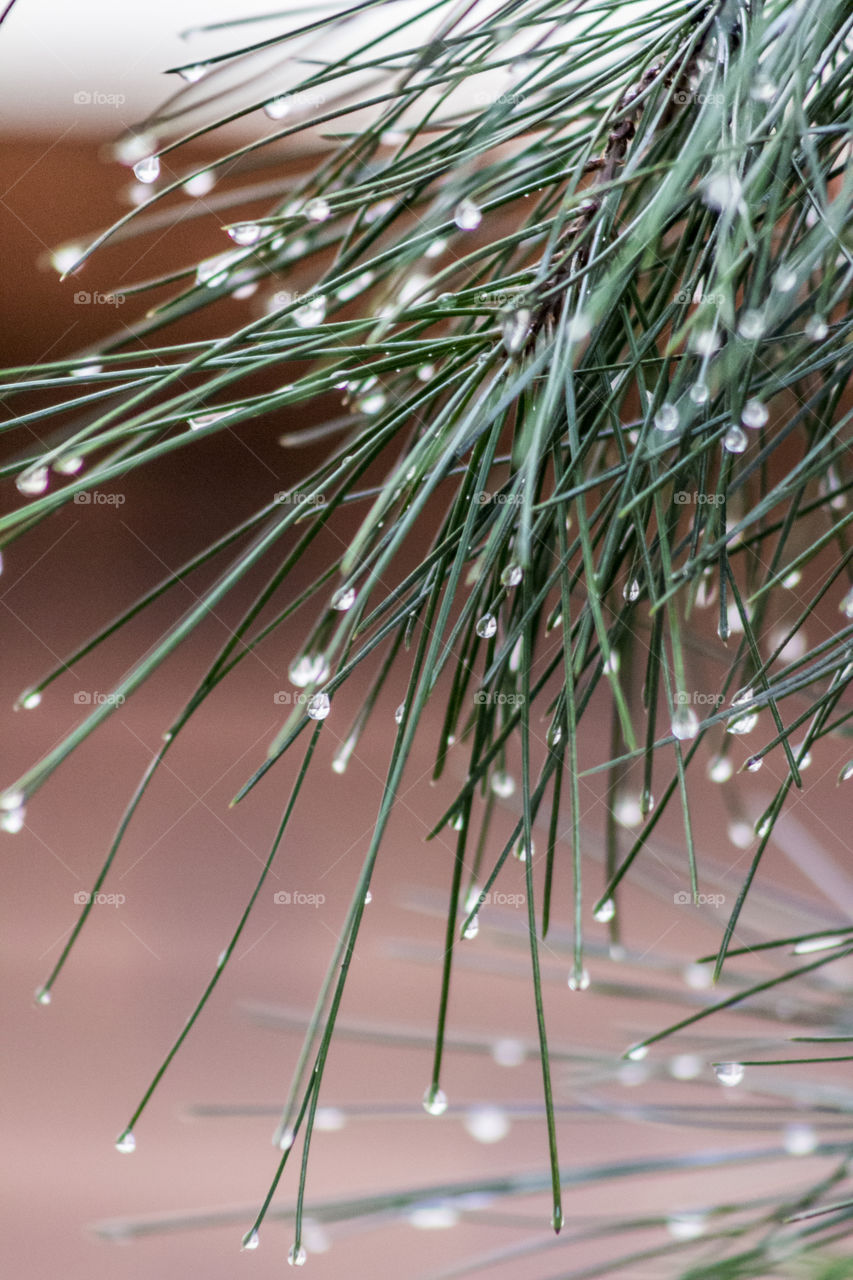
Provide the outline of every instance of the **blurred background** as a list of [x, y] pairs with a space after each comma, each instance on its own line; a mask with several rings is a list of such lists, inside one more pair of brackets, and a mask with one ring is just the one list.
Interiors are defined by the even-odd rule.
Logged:
[[[442, 722], [437, 706], [423, 728], [377, 870], [325, 1080], [309, 1172], [307, 1246], [314, 1276], [541, 1276], [611, 1274], [601, 1259], [678, 1242], [692, 1249], [708, 1204], [794, 1188], [828, 1167], [815, 1144], [842, 1141], [852, 1095], [842, 1071], [820, 1067], [820, 1078], [753, 1072], [749, 1087], [721, 1089], [710, 1064], [783, 1039], [820, 1003], [843, 1023], [844, 963], [796, 988], [775, 990], [661, 1046], [640, 1063], [620, 1058], [630, 1043], [711, 1002], [708, 967], [694, 961], [715, 949], [751, 857], [749, 830], [784, 771], [773, 755], [732, 801], [706, 780], [704, 754], [691, 789], [707, 902], [679, 903], [688, 884], [682, 831], [673, 811], [660, 825], [620, 898], [621, 937], [589, 915], [602, 887], [607, 791], [601, 774], [581, 783], [591, 988], [568, 990], [572, 885], [568, 842], [559, 846], [554, 921], [541, 951], [566, 1189], [564, 1236], [553, 1239], [522, 864], [512, 861], [498, 883], [504, 898], [484, 909], [479, 937], [458, 946], [443, 1084], [451, 1104], [440, 1119], [424, 1114], [455, 833], [424, 839], [466, 777], [465, 746], [450, 749], [446, 779], [428, 783]], [[303, 610], [225, 683], [188, 728], [134, 821], [106, 889], [116, 900], [96, 907], [47, 1008], [31, 1000], [62, 948], [131, 794], [171, 720], [247, 605], [259, 577], [242, 586], [153, 680], [99, 730], [34, 799], [21, 834], [3, 837], [3, 1250], [9, 1275], [130, 1278], [282, 1274], [299, 1167], [287, 1168], [257, 1253], [237, 1255], [277, 1163], [271, 1137], [370, 836], [404, 685], [388, 694], [342, 776], [329, 767], [360, 703], [349, 685], [330, 716], [290, 834], [216, 993], [138, 1126], [132, 1159], [112, 1145], [209, 978], [255, 884], [297, 771], [297, 749], [235, 810], [227, 803], [260, 761], [283, 716], [276, 698], [312, 618]], [[101, 251], [78, 275], [61, 282], [50, 257], [126, 213], [140, 193], [110, 147], [175, 89], [162, 70], [231, 45], [232, 31], [181, 37], [196, 25], [234, 16], [235, 3], [65, 4], [19, 0], [0, 29], [3, 366], [12, 367], [81, 353], [145, 315], [146, 295], [98, 301], [227, 249], [215, 191], [183, 198], [181, 216]], [[343, 411], [333, 400], [222, 433], [117, 484], [118, 503], [67, 506], [7, 549], [0, 591], [3, 786], [48, 750], [212, 579], [205, 569], [53, 684], [38, 709], [11, 711], [18, 694], [177, 566], [244, 519], [322, 457], [322, 446], [285, 450], [278, 437]], [[739, 930], [738, 944], [848, 921], [853, 897], [835, 755], [819, 744], [804, 789], [781, 822]], [[225, 331], [261, 313], [264, 297], [231, 298], [169, 330], [175, 343]], [[715, 688], [721, 649], [710, 615], [696, 624], [696, 688]], [[777, 969], [759, 955], [732, 962], [723, 995]], [[609, 755], [605, 705], [584, 731], [588, 765]], [[276, 180], [298, 170], [317, 137], [265, 161]], [[316, 548], [317, 563], [351, 535], [357, 512], [329, 528]], [[629, 849], [637, 799], [629, 779], [620, 801], [622, 854]], [[652, 1280], [673, 1266], [651, 1253], [619, 1271]], [[258, 111], [231, 130], [247, 141], [271, 125]], [[508, 829], [521, 809], [518, 793], [499, 798]], [[187, 172], [210, 154], [201, 146], [177, 154]], [[830, 617], [813, 620], [815, 644], [833, 629]], [[623, 1215], [647, 1221], [613, 1233]], [[501, 1195], [504, 1178], [531, 1182]], [[300, 569], [287, 591], [310, 581]]]

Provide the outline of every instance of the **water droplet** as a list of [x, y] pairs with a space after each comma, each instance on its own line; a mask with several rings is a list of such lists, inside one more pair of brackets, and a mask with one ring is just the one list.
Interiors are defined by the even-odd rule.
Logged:
[[315, 1113], [314, 1126], [316, 1130], [323, 1132], [334, 1132], [339, 1131], [345, 1127], [347, 1122], [347, 1115], [341, 1108], [330, 1106], [325, 1107], [318, 1107]]
[[307, 1260], [307, 1254], [305, 1248], [301, 1245], [294, 1244], [290, 1248], [287, 1261], [289, 1265], [299, 1267], [304, 1266]]
[[749, 95], [751, 99], [757, 102], [771, 102], [776, 97], [778, 90], [774, 82], [764, 72], [758, 72], [754, 78], [753, 82], [750, 88]]
[[518, 839], [513, 849], [513, 855], [519, 862], [526, 862], [529, 856], [531, 861], [535, 853], [535, 848], [532, 839], [526, 844], [523, 836]]
[[713, 981], [713, 964], [707, 963], [692, 963], [684, 968], [683, 977], [687, 986], [695, 990], [701, 990], [709, 988]]
[[50, 260], [53, 267], [60, 275], [71, 271], [84, 253], [84, 247], [78, 244], [68, 244], [59, 247], [52, 252]]
[[707, 1227], [707, 1218], [705, 1214], [697, 1211], [672, 1214], [667, 1218], [666, 1227], [669, 1234], [674, 1240], [687, 1241], [699, 1238], [703, 1235]]
[[667, 1065], [668, 1072], [674, 1079], [681, 1080], [693, 1079], [701, 1074], [703, 1067], [703, 1060], [698, 1054], [685, 1053], [674, 1056]]
[[765, 314], [756, 309], [749, 308], [742, 312], [738, 322], [738, 335], [747, 340], [755, 340], [763, 336], [766, 326]]
[[760, 839], [764, 839], [770, 832], [772, 828], [772, 822], [769, 816], [758, 821], [755, 826], [755, 833]]
[[19, 704], [21, 708], [29, 710], [37, 708], [40, 705], [42, 698], [41, 692], [36, 691], [24, 694], [20, 699]]
[[291, 313], [291, 317], [296, 325], [303, 328], [312, 327], [323, 323], [326, 313], [326, 298], [322, 295], [315, 295]]
[[453, 831], [461, 831], [464, 824], [463, 814], [460, 812], [456, 812], [451, 818], [448, 824]]
[[824, 317], [819, 314], [814, 314], [806, 323], [804, 329], [805, 335], [813, 342], [821, 342], [826, 338], [829, 332], [828, 325]]
[[703, 199], [708, 206], [722, 212], [730, 212], [736, 210], [742, 199], [742, 187], [737, 175], [732, 171], [721, 170], [709, 175], [703, 184]]
[[308, 200], [304, 208], [304, 215], [310, 221], [316, 223], [321, 223], [327, 220], [330, 216], [331, 212], [331, 208], [328, 201], [321, 197]]
[[763, 764], [763, 757], [756, 755], [748, 759], [745, 766], [747, 770], [754, 773], [759, 771]]
[[229, 409], [229, 410], [209, 412], [197, 415], [188, 419], [188, 427], [192, 430], [199, 430], [209, 426], [233, 414], [237, 410]]
[[570, 972], [568, 979], [568, 986], [571, 991], [586, 991], [590, 985], [590, 975], [586, 968], [582, 967], [580, 970], [574, 969]]
[[848, 618], [853, 618], [853, 587], [846, 594], [840, 603], [839, 610]]
[[699, 721], [697, 716], [690, 705], [685, 702], [681, 702], [676, 706], [672, 716], [671, 725], [671, 732], [676, 739], [683, 741], [694, 738], [699, 731]]
[[263, 228], [259, 223], [245, 222], [232, 225], [226, 229], [229, 236], [235, 243], [242, 247], [247, 247], [257, 243], [263, 232]]
[[505, 349], [509, 355], [514, 355], [520, 352], [524, 346], [530, 333], [532, 316], [528, 308], [506, 309], [501, 312], [501, 325], [502, 341]]
[[677, 407], [673, 403], [664, 402], [655, 415], [654, 420], [655, 427], [661, 432], [668, 433], [675, 431], [679, 427], [680, 417]]
[[754, 832], [748, 822], [735, 820], [729, 823], [727, 829], [727, 834], [730, 841], [735, 847], [743, 849], [747, 848], [752, 842], [754, 838]]
[[811, 1154], [815, 1151], [818, 1144], [818, 1138], [815, 1130], [811, 1125], [802, 1123], [792, 1123], [785, 1127], [783, 1135], [783, 1145], [786, 1152], [791, 1155], [798, 1156], [806, 1156]]
[[836, 936], [805, 939], [795, 944], [793, 950], [794, 955], [810, 954], [837, 947], [850, 941], [849, 937]]
[[719, 339], [715, 330], [711, 329], [705, 330], [695, 330], [691, 335], [690, 344], [694, 352], [703, 357], [709, 357], [715, 353], [719, 345]]
[[782, 264], [775, 272], [773, 276], [773, 286], [779, 292], [789, 292], [795, 288], [797, 283], [797, 276], [794, 270]]
[[84, 458], [78, 455], [66, 455], [55, 460], [53, 464], [54, 471], [63, 475], [73, 475], [79, 473], [82, 469], [84, 465]]
[[556, 747], [560, 742], [562, 738], [562, 727], [557, 723], [550, 726], [546, 736], [547, 745], [552, 748]]
[[17, 834], [22, 830], [25, 824], [25, 809], [23, 805], [19, 807], [10, 809], [4, 809], [0, 816], [0, 830], [10, 834]]
[[419, 381], [426, 383], [431, 381], [435, 374], [435, 366], [430, 363], [419, 366], [416, 372], [416, 376]]
[[158, 156], [155, 154], [143, 158], [133, 165], [133, 172], [137, 180], [144, 184], [151, 184], [157, 181], [160, 174], [160, 161]]
[[526, 1060], [526, 1050], [523, 1042], [510, 1038], [503, 1038], [494, 1042], [491, 1051], [492, 1057], [496, 1064], [505, 1067], [515, 1067], [521, 1065]]
[[356, 596], [356, 590], [352, 587], [346, 588], [342, 588], [333, 595], [332, 600], [332, 608], [337, 611], [342, 612], [349, 611], [355, 602]]
[[512, 564], [505, 567], [500, 574], [500, 581], [503, 586], [510, 588], [517, 586], [522, 581], [523, 573], [521, 567], [516, 564]]
[[710, 392], [708, 387], [704, 382], [698, 381], [691, 386], [688, 393], [690, 398], [693, 403], [699, 406], [706, 404], [710, 397]]
[[616, 911], [615, 899], [611, 897], [606, 899], [594, 910], [593, 915], [594, 919], [602, 923], [606, 923], [610, 921], [614, 918]]
[[644, 789], [641, 798], [641, 810], [644, 817], [653, 811], [655, 804], [655, 800], [653, 795], [650, 790]]
[[552, 1211], [550, 1221], [552, 1228], [556, 1231], [562, 1229], [565, 1221], [563, 1210], [559, 1205], [555, 1205]]
[[510, 672], [516, 672], [520, 669], [523, 646], [522, 637], [519, 637], [515, 643], [510, 654], [508, 665]]
[[196, 64], [178, 69], [178, 75], [189, 84], [195, 83], [202, 79], [207, 73], [209, 69], [209, 64]]
[[614, 820], [621, 826], [629, 829], [639, 826], [644, 818], [639, 796], [623, 795], [616, 799], [613, 808]]
[[479, 932], [479, 921], [477, 915], [474, 915], [462, 932], [462, 937], [467, 940], [471, 940], [477, 936]]
[[708, 766], [707, 773], [710, 780], [722, 784], [729, 780], [733, 774], [733, 765], [730, 759], [726, 756], [717, 756], [712, 759]]
[[[744, 735], [752, 731], [757, 723], [759, 714], [757, 709], [753, 709], [730, 720], [727, 725], [727, 732], [740, 736]], [[732, 700], [731, 706], [734, 708], [751, 702], [755, 696], [752, 690], [748, 689], [736, 695]]]
[[473, 1108], [466, 1113], [463, 1122], [465, 1129], [476, 1141], [486, 1144], [496, 1143], [504, 1139], [510, 1131], [510, 1121], [506, 1111], [499, 1107], [483, 1105]]
[[427, 289], [430, 278], [423, 274], [415, 272], [402, 282], [397, 295], [397, 302], [399, 306], [404, 306], [416, 300], [420, 303], [426, 302], [432, 295]]
[[648, 1046], [644, 1044], [639, 1044], [632, 1047], [623, 1055], [631, 1062], [641, 1062], [648, 1056]]
[[626, 601], [633, 602], [639, 598], [641, 591], [640, 583], [637, 579], [633, 579], [623, 587], [623, 597]]
[[744, 452], [748, 444], [748, 438], [742, 428], [738, 424], [733, 424], [727, 431], [723, 439], [723, 448], [728, 452], [734, 454], [740, 454]]
[[48, 1006], [51, 1002], [51, 993], [46, 987], [38, 987], [34, 993], [34, 999], [37, 1004], [41, 1006]]
[[426, 1204], [414, 1207], [407, 1215], [407, 1220], [411, 1226], [421, 1230], [448, 1229], [456, 1225], [459, 1220], [458, 1210], [451, 1204], [440, 1204]]
[[853, 775], [853, 758], [844, 765], [839, 774], [838, 781], [840, 783], [849, 780]]
[[611, 650], [609, 655], [602, 664], [602, 669], [604, 673], [613, 675], [618, 674], [620, 667], [620, 656], [618, 650]]
[[447, 240], [438, 238], [428, 245], [424, 251], [427, 258], [435, 258], [440, 256], [447, 249]]
[[805, 743], [801, 743], [792, 745], [792, 751], [799, 768], [802, 771], [810, 767], [812, 763], [812, 756], [810, 750], [804, 750]]
[[476, 230], [482, 221], [482, 211], [471, 199], [465, 198], [458, 204], [454, 212], [453, 219], [456, 225], [460, 230], [469, 231]]
[[306, 709], [308, 717], [318, 721], [326, 719], [330, 712], [330, 700], [328, 694], [321, 692], [312, 696], [308, 702]]
[[494, 615], [487, 613], [480, 618], [476, 624], [476, 634], [482, 638], [488, 639], [495, 635], [497, 628], [497, 621]]
[[747, 400], [742, 409], [741, 420], [746, 427], [753, 429], [759, 429], [766, 425], [769, 417], [769, 412], [765, 404], [757, 399], [752, 398]]
[[338, 299], [342, 301], [347, 301], [353, 298], [370, 286], [374, 279], [374, 272], [369, 270], [360, 274], [352, 280], [341, 286], [337, 292]]
[[245, 1251], [253, 1251], [259, 1247], [259, 1235], [256, 1230], [252, 1230], [244, 1236], [241, 1245], [241, 1249]]
[[499, 771], [492, 774], [490, 781], [490, 786], [493, 793], [500, 798], [508, 798], [512, 796], [516, 789], [516, 784], [514, 778], [509, 774], [503, 771]]
[[5, 811], [20, 809], [24, 806], [26, 798], [23, 791], [6, 791], [0, 798], [0, 810]]
[[182, 190], [187, 194], [193, 197], [201, 197], [209, 193], [216, 184], [216, 176], [214, 170], [208, 169], [191, 175], [182, 185]]
[[394, 715], [395, 721], [399, 726], [402, 722], [406, 711], [406, 703], [401, 703], [396, 709]]
[[360, 397], [356, 402], [356, 408], [365, 415], [372, 416], [380, 413], [385, 406], [387, 401], [385, 392], [381, 389], [377, 389], [364, 396]]
[[303, 654], [290, 663], [288, 670], [288, 678], [293, 685], [300, 688], [323, 681], [328, 677], [330, 668], [323, 654]]
[[116, 1142], [115, 1147], [117, 1151], [124, 1154], [128, 1154], [134, 1152], [136, 1148], [136, 1141], [133, 1134], [130, 1130], [126, 1130], [120, 1136]]
[[444, 1091], [434, 1085], [430, 1085], [425, 1092], [423, 1099], [423, 1105], [424, 1109], [429, 1115], [436, 1116], [440, 1116], [446, 1111], [448, 1103]]
[[293, 1147], [295, 1140], [295, 1132], [289, 1127], [274, 1135], [274, 1144], [282, 1151], [288, 1151]]
[[270, 120], [277, 120], [282, 119], [290, 112], [292, 103], [289, 95], [281, 95], [269, 101], [265, 104], [263, 110]]
[[802, 576], [800, 569], [794, 569], [781, 580], [781, 584], [785, 589], [792, 590], [800, 583]]
[[735, 1062], [718, 1063], [714, 1067], [714, 1072], [717, 1079], [720, 1083], [728, 1087], [733, 1087], [741, 1083], [744, 1077], [745, 1070], [742, 1064]]
[[49, 472], [47, 467], [41, 466], [28, 469], [17, 476], [15, 482], [17, 490], [24, 495], [31, 496], [43, 494], [47, 489], [49, 481]]

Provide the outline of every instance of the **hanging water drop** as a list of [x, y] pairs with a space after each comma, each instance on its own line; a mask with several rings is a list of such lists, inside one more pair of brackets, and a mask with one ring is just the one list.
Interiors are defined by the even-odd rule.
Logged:
[[[744, 735], [752, 731], [757, 723], [759, 714], [756, 708], [730, 719], [726, 727], [728, 732], [740, 736]], [[735, 708], [752, 701], [755, 696], [752, 690], [748, 689], [741, 692], [732, 699], [731, 707]]]
[[216, 184], [216, 176], [213, 170], [207, 169], [191, 175], [182, 185], [182, 190], [188, 195], [195, 197], [201, 197], [209, 193]]
[[343, 774], [346, 770], [351, 755], [356, 744], [356, 738], [353, 736], [344, 741], [335, 754], [332, 761], [331, 766], [333, 771], [338, 774]]
[[738, 424], [733, 424], [727, 431], [723, 439], [723, 448], [728, 452], [732, 454], [740, 454], [744, 452], [748, 444], [748, 438], [742, 428]]
[[365, 894], [363, 902], [365, 906], [369, 905], [373, 901], [373, 897], [372, 892], [368, 889]]
[[34, 993], [35, 1002], [41, 1006], [46, 1006], [51, 1004], [51, 992], [44, 987], [38, 987]]
[[482, 221], [482, 210], [470, 199], [465, 197], [457, 206], [454, 212], [453, 219], [456, 225], [460, 230], [469, 231], [476, 230]]
[[327, 220], [330, 216], [331, 212], [331, 208], [327, 200], [320, 197], [308, 201], [304, 208], [304, 215], [310, 221], [316, 223], [321, 223]]
[[416, 371], [416, 376], [419, 381], [423, 383], [427, 383], [431, 381], [435, 374], [435, 365], [428, 363], [418, 367]]
[[703, 197], [706, 204], [710, 207], [722, 212], [730, 212], [735, 210], [742, 201], [742, 187], [737, 175], [732, 171], [718, 171], [709, 175], [703, 184]]
[[226, 228], [228, 236], [239, 246], [246, 247], [256, 244], [262, 235], [263, 228], [259, 223], [243, 222]]
[[73, 475], [79, 473], [82, 469], [84, 465], [84, 458], [78, 455], [66, 455], [55, 460], [53, 464], [54, 471], [63, 475]]
[[290, 1266], [295, 1266], [299, 1267], [304, 1266], [307, 1260], [307, 1254], [305, 1248], [301, 1245], [294, 1244], [290, 1248], [287, 1261]]
[[528, 857], [532, 860], [535, 850], [532, 838], [529, 843], [526, 843], [522, 835], [513, 847], [513, 855], [519, 862], [527, 862]]
[[521, 1065], [526, 1060], [526, 1050], [523, 1042], [512, 1038], [503, 1038], [494, 1042], [491, 1049], [491, 1056], [496, 1064], [508, 1068]]
[[575, 968], [570, 972], [567, 985], [569, 989], [575, 992], [580, 991], [586, 991], [590, 985], [590, 976], [585, 966], [579, 969]]
[[402, 724], [406, 710], [406, 705], [404, 701], [397, 707], [394, 714], [395, 721], [397, 725]]
[[423, 1099], [423, 1108], [430, 1116], [440, 1116], [446, 1111], [448, 1103], [447, 1098], [443, 1090], [434, 1085], [430, 1085], [425, 1092]]
[[562, 728], [558, 722], [550, 726], [546, 736], [547, 745], [551, 748], [557, 747], [562, 738]]
[[497, 621], [494, 615], [487, 613], [480, 618], [476, 624], [476, 634], [482, 638], [488, 639], [495, 635], [497, 628]]
[[209, 412], [197, 415], [192, 417], [187, 420], [187, 424], [190, 430], [199, 430], [209, 426], [233, 414], [237, 410], [231, 409], [229, 410]]
[[622, 795], [616, 799], [613, 808], [614, 819], [621, 826], [628, 829], [637, 827], [642, 823], [643, 813], [639, 797], [631, 795]]
[[753, 773], [758, 772], [761, 768], [763, 764], [763, 757], [756, 755], [748, 759], [745, 766], [747, 770]]
[[25, 809], [23, 805], [16, 808], [2, 810], [0, 814], [0, 830], [10, 834], [18, 834], [23, 828], [25, 824]]
[[751, 398], [746, 401], [741, 412], [741, 418], [743, 425], [751, 429], [759, 429], [765, 426], [769, 418], [769, 412], [765, 404], [757, 399]]
[[24, 694], [20, 699], [19, 704], [21, 708], [29, 710], [36, 708], [41, 704], [42, 696], [39, 690]]
[[291, 109], [292, 101], [290, 95], [281, 95], [269, 101], [265, 104], [263, 110], [270, 120], [277, 120], [282, 119], [288, 114]]
[[510, 1122], [506, 1112], [500, 1107], [484, 1105], [473, 1108], [466, 1113], [463, 1122], [465, 1129], [476, 1141], [486, 1144], [490, 1144], [501, 1141], [507, 1136], [510, 1130]]
[[522, 581], [523, 573], [521, 567], [516, 564], [512, 564], [505, 567], [500, 574], [500, 581], [503, 586], [509, 588], [515, 587]]
[[137, 180], [145, 185], [155, 183], [160, 174], [160, 161], [158, 156], [155, 154], [143, 158], [133, 165], [133, 172]]
[[764, 334], [766, 326], [764, 314], [758, 310], [749, 308], [742, 312], [738, 324], [738, 335], [748, 340], [756, 340]]
[[593, 912], [593, 916], [596, 921], [603, 923], [608, 923], [615, 917], [616, 909], [615, 901], [611, 896], [602, 902]]
[[42, 466], [28, 469], [17, 476], [15, 482], [16, 487], [20, 493], [29, 496], [40, 495], [46, 491], [49, 483], [49, 472], [47, 467]]
[[511, 797], [514, 793], [516, 789], [516, 784], [514, 778], [509, 774], [503, 771], [499, 771], [492, 774], [490, 781], [490, 787], [492, 792], [498, 797], [503, 799]]
[[690, 705], [685, 702], [679, 702], [673, 713], [671, 723], [671, 731], [676, 740], [685, 741], [693, 738], [697, 735], [699, 728], [699, 721], [697, 716]]
[[673, 403], [664, 402], [655, 415], [654, 422], [655, 427], [660, 431], [664, 433], [669, 433], [674, 431], [678, 428], [680, 419], [677, 407]]
[[796, 1156], [805, 1156], [810, 1155], [815, 1151], [818, 1144], [818, 1138], [815, 1130], [810, 1124], [793, 1123], [786, 1126], [783, 1135], [783, 1145], [786, 1153]]
[[707, 1222], [706, 1215], [700, 1212], [686, 1212], [669, 1215], [666, 1222], [667, 1231], [674, 1240], [687, 1241], [696, 1239], [702, 1236], [706, 1230]]
[[328, 694], [321, 692], [312, 696], [309, 700], [306, 707], [307, 715], [312, 719], [319, 721], [323, 720], [328, 717], [330, 710], [330, 700]]
[[644, 789], [641, 795], [641, 799], [640, 803], [643, 816], [646, 816], [653, 811], [655, 804], [654, 796], [650, 790]]
[[639, 1044], [632, 1047], [623, 1055], [631, 1062], [641, 1062], [648, 1056], [648, 1046], [644, 1044]]
[[623, 587], [623, 598], [627, 601], [634, 602], [639, 598], [641, 591], [640, 583], [637, 579], [633, 579]]
[[727, 829], [727, 834], [730, 841], [736, 848], [745, 849], [752, 843], [754, 836], [753, 830], [747, 822], [736, 820], [729, 823]]
[[378, 389], [365, 396], [360, 397], [356, 402], [356, 407], [358, 411], [369, 416], [373, 416], [381, 412], [386, 404], [386, 394], [382, 389]]
[[291, 662], [288, 668], [288, 678], [293, 685], [300, 688], [323, 681], [328, 677], [330, 668], [323, 654], [302, 654]]
[[846, 593], [839, 606], [839, 610], [848, 618], [853, 618], [853, 587]]
[[356, 594], [355, 588], [351, 587], [341, 589], [332, 596], [332, 608], [337, 611], [342, 612], [349, 611], [355, 602]]
[[323, 323], [326, 313], [326, 298], [322, 295], [314, 295], [306, 302], [291, 313], [291, 317], [296, 325], [303, 328], [312, 327]]
[[126, 1130], [120, 1136], [115, 1145], [116, 1150], [121, 1153], [126, 1154], [133, 1153], [136, 1148], [136, 1141], [134, 1135], [130, 1130]]
[[733, 766], [731, 760], [726, 756], [717, 756], [711, 760], [708, 766], [707, 772], [709, 779], [716, 783], [722, 784], [729, 780], [733, 774]]
[[698, 406], [701, 406], [707, 403], [710, 397], [710, 392], [708, 386], [703, 382], [697, 381], [690, 388], [688, 394], [692, 402]]
[[287, 1127], [274, 1137], [274, 1144], [282, 1151], [288, 1151], [293, 1147], [295, 1140], [295, 1133], [292, 1128]]
[[742, 1064], [735, 1062], [728, 1062], [724, 1063], [719, 1063], [714, 1066], [714, 1072], [718, 1082], [727, 1087], [733, 1087], [741, 1083], [744, 1077], [745, 1069]]
[[514, 355], [520, 352], [526, 343], [531, 327], [532, 314], [528, 308], [523, 307], [516, 309], [506, 309], [501, 314], [501, 325], [502, 341], [506, 351], [510, 355]]
[[196, 64], [178, 69], [178, 75], [189, 84], [195, 83], [201, 80], [207, 73], [209, 69], [208, 64]]
[[463, 930], [462, 937], [467, 940], [471, 940], [477, 936], [479, 932], [479, 921], [477, 915], [474, 915]]
[[839, 774], [838, 781], [840, 783], [849, 780], [853, 775], [853, 760], [849, 760], [841, 770]]
[[245, 1251], [253, 1251], [259, 1247], [259, 1235], [256, 1230], [252, 1230], [242, 1239], [241, 1249]]
[[816, 343], [824, 340], [827, 336], [829, 332], [828, 324], [822, 315], [814, 314], [806, 323], [804, 329], [805, 334], [811, 341]]
[[59, 247], [52, 252], [50, 259], [51, 265], [59, 274], [64, 275], [72, 270], [84, 253], [84, 248], [78, 244], [67, 244]]
[[773, 276], [773, 286], [779, 292], [789, 292], [795, 288], [797, 283], [797, 276], [794, 270], [782, 264], [775, 272]]

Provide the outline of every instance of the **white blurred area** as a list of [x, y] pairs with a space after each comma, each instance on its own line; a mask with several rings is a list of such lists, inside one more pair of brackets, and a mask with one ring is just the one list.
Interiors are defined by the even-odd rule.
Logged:
[[[327, 28], [277, 44], [207, 72], [189, 86], [177, 74], [163, 74], [170, 68], [205, 64], [207, 60], [242, 47], [259, 44], [351, 7], [341, 2], [268, 6], [240, 0], [18, 0], [0, 30], [0, 117], [6, 135], [48, 135], [65, 142], [116, 137], [144, 121], [180, 90], [180, 111], [156, 129], [159, 142], [170, 141], [226, 112], [235, 112], [277, 94], [286, 94], [314, 67], [327, 64], [367, 42], [379, 41], [367, 57], [382, 55], [384, 66], [325, 85], [322, 104], [307, 104], [310, 116], [336, 106], [336, 84], [344, 94], [382, 93], [383, 82], [403, 64], [394, 56], [423, 48], [433, 36], [449, 29], [459, 33], [499, 7], [499, 0], [460, 0], [428, 13], [423, 0], [386, 0], [334, 29]], [[540, 22], [524, 30], [504, 29], [500, 42], [501, 70], [463, 78], [443, 107], [443, 113], [510, 92], [527, 70], [517, 62], [534, 44], [541, 52], [553, 38], [566, 39], [568, 24], [565, 17], [553, 26]], [[571, 21], [583, 49], [583, 30], [618, 27], [632, 11], [649, 12], [651, 0], [628, 0], [608, 11], [593, 3], [578, 5]], [[253, 110], [229, 127], [240, 136], [256, 136], [260, 112]], [[337, 129], [357, 128], [358, 119], [344, 116]], [[415, 20], [402, 30], [394, 30], [402, 21]]]

